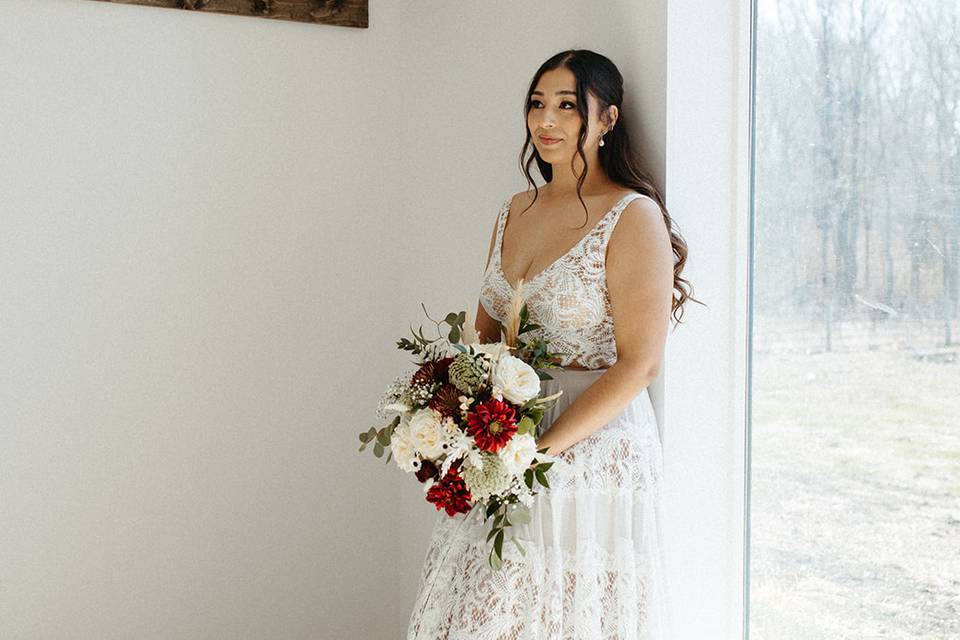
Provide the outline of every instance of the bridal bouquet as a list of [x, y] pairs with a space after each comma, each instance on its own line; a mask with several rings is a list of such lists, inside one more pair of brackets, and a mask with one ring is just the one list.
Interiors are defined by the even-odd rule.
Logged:
[[[535, 483], [549, 488], [547, 472], [557, 459], [536, 448], [536, 426], [561, 393], [540, 397], [540, 379], [552, 379], [544, 369], [560, 367], [549, 360], [553, 357], [542, 337], [525, 341], [519, 336], [540, 327], [528, 322], [527, 309], [519, 295], [515, 295], [506, 327], [500, 323], [502, 341], [480, 344], [472, 321], [465, 326], [465, 312], [448, 314], [443, 321], [450, 329], [437, 338], [430, 340], [411, 328], [414, 340], [400, 339], [396, 346], [417, 356], [415, 369], [398, 376], [388, 387], [378, 407], [378, 417], [385, 420], [389, 413], [397, 413], [389, 424], [360, 433], [360, 452], [373, 442], [373, 454], [381, 458], [389, 448], [387, 458], [425, 484], [426, 500], [451, 516], [478, 508], [485, 510], [485, 520], [493, 519], [487, 540], [492, 541], [488, 564], [495, 570], [502, 568], [502, 549], [506, 527], [529, 522]], [[510, 539], [524, 555], [524, 547], [512, 535]]]

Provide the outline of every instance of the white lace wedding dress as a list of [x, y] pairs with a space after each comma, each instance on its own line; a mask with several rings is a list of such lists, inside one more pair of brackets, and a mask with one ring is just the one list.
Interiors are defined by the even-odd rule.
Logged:
[[[565, 463], [550, 469], [551, 488], [538, 490], [530, 524], [510, 527], [526, 549], [525, 556], [509, 541], [503, 544], [504, 567], [498, 573], [488, 566], [487, 523], [480, 509], [453, 517], [439, 511], [425, 559], [407, 633], [407, 640], [667, 640], [675, 637], [661, 545], [660, 494], [662, 475], [662, 453], [656, 418], [646, 388], [616, 418], [559, 455]], [[526, 283], [529, 319], [539, 325], [552, 351], [564, 353], [561, 365], [581, 364], [589, 370], [548, 370], [554, 379], [541, 382], [544, 394], [565, 391], [541, 420], [540, 433], [617, 359], [613, 323], [604, 270], [605, 250], [611, 233], [628, 202], [644, 195], [633, 192], [620, 200], [572, 249]], [[511, 199], [500, 208], [494, 249], [482, 283], [480, 301], [491, 316], [502, 321], [513, 290], [501, 270], [501, 244]]]

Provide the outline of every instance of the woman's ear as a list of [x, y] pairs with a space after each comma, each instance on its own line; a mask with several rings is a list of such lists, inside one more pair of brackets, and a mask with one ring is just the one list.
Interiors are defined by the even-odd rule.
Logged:
[[618, 116], [618, 109], [615, 105], [611, 105], [608, 110], [607, 115], [607, 131], [611, 130], [615, 126]]

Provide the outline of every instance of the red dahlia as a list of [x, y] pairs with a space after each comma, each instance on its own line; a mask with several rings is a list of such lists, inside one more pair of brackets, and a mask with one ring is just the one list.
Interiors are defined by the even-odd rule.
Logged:
[[491, 398], [486, 401], [475, 406], [473, 410], [467, 415], [467, 433], [473, 437], [479, 448], [486, 451], [495, 452], [504, 446], [513, 436], [517, 432], [516, 411], [511, 405], [495, 398]]
[[469, 502], [471, 495], [464, 480], [459, 475], [459, 469], [452, 466], [441, 480], [433, 484], [427, 492], [426, 497], [427, 501], [435, 504], [437, 510], [444, 508], [449, 516], [453, 516], [457, 513], [467, 513], [471, 508]]

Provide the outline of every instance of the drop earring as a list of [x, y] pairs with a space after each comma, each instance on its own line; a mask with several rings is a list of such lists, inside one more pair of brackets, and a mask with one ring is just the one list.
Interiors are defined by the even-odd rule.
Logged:
[[599, 147], [603, 147], [605, 143], [604, 144], [603, 136], [607, 132], [604, 132], [601, 136], [599, 140]]

